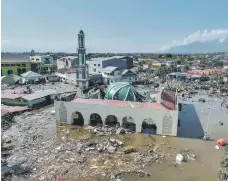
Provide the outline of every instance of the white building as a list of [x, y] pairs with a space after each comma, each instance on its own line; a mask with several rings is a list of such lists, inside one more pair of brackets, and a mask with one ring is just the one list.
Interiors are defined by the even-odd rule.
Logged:
[[64, 81], [74, 84], [76, 84], [76, 78], [75, 73], [76, 75], [76, 69], [70, 68], [66, 69], [67, 68], [63, 69], [59, 69], [55, 74], [56, 75], [59, 77], [60, 77], [61, 80]]
[[39, 81], [44, 78], [44, 76], [38, 73], [32, 71], [28, 71], [28, 72], [21, 74], [22, 79], [21, 77], [20, 83], [25, 83], [27, 82], [34, 83], [38, 81]]
[[67, 57], [62, 57], [58, 59], [57, 60], [56, 65], [57, 63], [57, 67], [58, 71], [60, 69], [69, 68], [73, 68], [75, 66], [77, 59], [78, 61], [78, 56], [65, 56]]
[[118, 82], [120, 82], [122, 77], [121, 72], [121, 71], [118, 67], [114, 67], [110, 66], [105, 68], [102, 70], [103, 83], [105, 84], [108, 84]]
[[89, 70], [89, 74], [101, 74], [103, 69], [110, 66], [114, 67], [118, 67], [120, 70], [131, 69], [133, 66], [133, 59], [132, 57], [124, 56], [114, 56], [112, 57], [107, 57], [93, 58], [89, 61], [87, 61], [88, 66]]
[[130, 70], [126, 69], [123, 71], [118, 68], [119, 67], [114, 67], [110, 66], [105, 68], [102, 70], [103, 83], [105, 84], [109, 84], [117, 82], [133, 82], [137, 80], [137, 74], [133, 72]]
[[30, 56], [30, 61], [33, 62], [47, 64], [53, 64], [54, 62], [53, 57], [49, 55], [36, 55], [34, 56]]
[[228, 72], [228, 65], [224, 65], [224, 66], [223, 69], [224, 67], [224, 72]]
[[126, 69], [122, 72], [121, 77], [122, 75], [121, 80], [123, 82], [133, 82], [137, 80], [137, 74], [130, 70]]
[[177, 65], [176, 61], [167, 61], [166, 64], [166, 66], [170, 67], [173, 66], [177, 66]]

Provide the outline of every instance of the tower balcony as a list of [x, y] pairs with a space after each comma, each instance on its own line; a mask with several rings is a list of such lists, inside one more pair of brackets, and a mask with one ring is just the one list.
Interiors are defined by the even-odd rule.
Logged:
[[83, 52], [83, 54], [86, 50], [85, 47], [80, 47], [76, 49], [79, 51], [77, 52]]

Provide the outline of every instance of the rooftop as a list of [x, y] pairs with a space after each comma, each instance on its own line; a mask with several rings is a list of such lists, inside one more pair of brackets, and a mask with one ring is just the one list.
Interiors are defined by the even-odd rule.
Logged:
[[17, 62], [30, 62], [30, 55], [28, 54], [21, 54], [17, 53], [13, 54], [14, 53], [10, 54], [12, 53], [8, 54], [1, 54], [1, 60], [2, 64], [4, 61], [4, 63]]
[[6, 93], [2, 93], [1, 96], [1, 98], [6, 99], [17, 99], [22, 97], [23, 96], [25, 95], [23, 94], [18, 94]]
[[25, 107], [15, 106], [1, 106], [1, 117], [2, 117], [8, 114], [9, 113], [14, 113], [24, 111], [30, 109], [28, 107], [24, 106]]
[[106, 99], [113, 100], [120, 100], [129, 101], [140, 102], [144, 97], [138, 93], [135, 89], [130, 83], [126, 82], [117, 82], [117, 83], [110, 84], [106, 90], [106, 94], [105, 95]]
[[61, 68], [63, 69], [58, 69], [58, 72], [63, 73], [76, 73], [76, 68]]
[[144, 103], [136, 102], [124, 101], [114, 100], [110, 100], [94, 99], [86, 99], [78, 98], [73, 100], [72, 101], [72, 102], [88, 104], [106, 105], [121, 107], [145, 108], [149, 108], [161, 110], [169, 110], [166, 107], [159, 103], [155, 103], [143, 102]]
[[102, 61], [114, 59], [121, 59], [127, 56], [114, 56], [112, 57], [103, 57], [93, 58], [89, 61]]
[[222, 68], [214, 68], [212, 69], [198, 70], [194, 70], [188, 71], [188, 74], [195, 74], [202, 75], [205, 74], [203, 75], [215, 74], [219, 74], [220, 75], [224, 73], [224, 69]]
[[20, 77], [16, 75], [12, 74], [2, 77], [2, 83], [7, 84], [14, 84], [20, 80]]
[[22, 98], [29, 101], [32, 100], [38, 99], [44, 97], [48, 96], [49, 95], [55, 94], [57, 92], [51, 89], [46, 89], [48, 90], [36, 91], [35, 93], [23, 96]]
[[123, 75], [129, 72], [129, 73], [133, 74], [137, 74], [131, 70], [127, 69], [125, 69], [124, 71], [123, 69], [122, 75]]
[[20, 75], [25, 78], [34, 77], [44, 77], [40, 74], [32, 71], [27, 71], [29, 72], [26, 72], [22, 74]]
[[110, 73], [117, 69], [119, 70], [119, 68], [117, 67], [111, 66], [109, 66], [105, 68], [101, 71], [104, 73]]

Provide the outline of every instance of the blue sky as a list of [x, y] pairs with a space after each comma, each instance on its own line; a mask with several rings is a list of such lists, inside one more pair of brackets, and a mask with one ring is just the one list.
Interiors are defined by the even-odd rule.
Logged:
[[216, 40], [221, 43], [228, 38], [228, 0], [79, 0], [2, 0], [2, 51], [29, 51], [33, 49], [36, 51], [55, 51], [76, 52], [77, 44], [77, 34], [81, 28], [85, 31], [87, 52], [155, 52], [169, 49], [170, 47], [181, 46], [194, 42], [204, 42]]

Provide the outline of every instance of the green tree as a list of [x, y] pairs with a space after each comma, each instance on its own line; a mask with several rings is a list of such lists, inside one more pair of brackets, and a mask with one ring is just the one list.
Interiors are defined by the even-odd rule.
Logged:
[[185, 71], [191, 70], [190, 69], [188, 64], [187, 63], [186, 66], [185, 64], [183, 68], [184, 70]]
[[171, 54], [166, 54], [167, 59], [168, 58], [172, 58], [174, 56]]
[[182, 62], [180, 59], [177, 59], [176, 62], [179, 66]]

